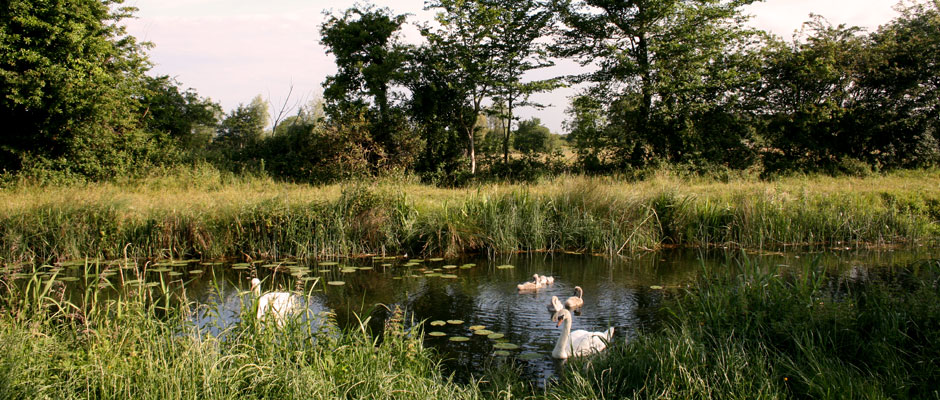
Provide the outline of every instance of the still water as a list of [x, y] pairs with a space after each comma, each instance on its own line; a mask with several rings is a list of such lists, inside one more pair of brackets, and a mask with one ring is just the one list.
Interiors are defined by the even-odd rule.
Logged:
[[[919, 261], [940, 258], [940, 250], [924, 248], [900, 251], [874, 251], [837, 248], [821, 252], [766, 252], [669, 250], [622, 258], [561, 254], [528, 254], [509, 257], [413, 260], [401, 259], [342, 259], [310, 264], [268, 261], [248, 264], [190, 262], [155, 269], [165, 282], [184, 283], [187, 298], [201, 304], [218, 304], [218, 313], [198, 313], [194, 322], [212, 332], [238, 320], [252, 276], [263, 278], [262, 291], [292, 290], [310, 295], [303, 304], [315, 315], [330, 311], [342, 327], [355, 328], [362, 319], [379, 335], [385, 320], [396, 307], [404, 311], [406, 323], [424, 323], [425, 344], [443, 356], [445, 371], [463, 379], [478, 375], [495, 363], [516, 362], [532, 380], [541, 383], [555, 375], [560, 365], [550, 354], [561, 332], [546, 309], [553, 295], [563, 301], [574, 294], [575, 285], [584, 289], [584, 304], [574, 318], [572, 330], [604, 331], [609, 327], [615, 327], [615, 341], [629, 340], [639, 330], [656, 326], [663, 299], [691, 287], [704, 270], [736, 267], [745, 262], [765, 268], [788, 269], [816, 263], [831, 273], [850, 280], [867, 279], [870, 275], [908, 266]], [[515, 285], [532, 279], [533, 274], [552, 276], [555, 283], [534, 292], [520, 293]], [[503, 335], [498, 339], [472, 333], [472, 325]], [[452, 321], [433, 327], [431, 321]], [[497, 347], [509, 347], [508, 356]], [[155, 277], [148, 271], [147, 282]]]

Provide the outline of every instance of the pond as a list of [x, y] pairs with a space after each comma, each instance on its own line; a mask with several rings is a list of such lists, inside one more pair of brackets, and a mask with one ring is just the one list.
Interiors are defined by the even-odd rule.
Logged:
[[[836, 248], [825, 251], [766, 252], [670, 250], [641, 254], [631, 258], [611, 258], [599, 256], [567, 254], [527, 254], [510, 257], [410, 260], [402, 258], [347, 259], [308, 264], [265, 261], [261, 263], [183, 263], [149, 266], [148, 279], [157, 274], [166, 281], [185, 281], [186, 297], [202, 304], [220, 303], [220, 314], [197, 314], [196, 323], [211, 330], [237, 321], [251, 277], [263, 278], [262, 291], [295, 289], [311, 293], [306, 305], [315, 314], [332, 311], [338, 323], [346, 328], [357, 327], [360, 320], [370, 317], [367, 325], [379, 334], [386, 319], [397, 306], [405, 312], [407, 324], [424, 322], [425, 344], [442, 355], [445, 372], [454, 372], [460, 380], [481, 375], [488, 366], [513, 360], [520, 365], [525, 374], [540, 385], [555, 376], [560, 365], [550, 354], [561, 332], [546, 309], [553, 295], [563, 301], [574, 294], [574, 286], [583, 288], [584, 305], [574, 316], [572, 330], [604, 331], [609, 327], [615, 327], [615, 341], [629, 340], [639, 329], [649, 328], [658, 323], [658, 310], [665, 296], [673, 295], [690, 286], [707, 269], [734, 267], [746, 258], [768, 268], [798, 268], [814, 261], [849, 280], [866, 280], [873, 272], [884, 271], [940, 256], [940, 249], [885, 250], [876, 251]], [[555, 282], [535, 292], [518, 292], [516, 284], [532, 280], [533, 274], [552, 276]], [[496, 335], [481, 335], [475, 330], [484, 330]]]

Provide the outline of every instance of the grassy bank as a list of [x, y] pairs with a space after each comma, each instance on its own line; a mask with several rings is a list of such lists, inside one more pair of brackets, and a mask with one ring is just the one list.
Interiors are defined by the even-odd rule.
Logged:
[[553, 398], [670, 398], [783, 399], [794, 398], [831, 399], [940, 399], [940, 307], [940, 262], [922, 264], [919, 271], [873, 276], [870, 282], [858, 285], [807, 266], [802, 273], [784, 275], [750, 266], [745, 274], [722, 273], [703, 279], [695, 290], [672, 301], [664, 311], [671, 316], [660, 331], [644, 333], [627, 345], [619, 345], [587, 366], [578, 363], [552, 392]]
[[[257, 324], [251, 302], [243, 305], [241, 321], [212, 335], [191, 325], [188, 318], [197, 308], [176, 290], [142, 285], [117, 289], [121, 296], [107, 295], [114, 289], [89, 275], [82, 301], [68, 301], [54, 279], [34, 277], [30, 282], [0, 284], [0, 398], [20, 399], [69, 398], [149, 398], [172, 399], [296, 398], [455, 399], [498, 398], [558, 399], [649, 398], [804, 398], [825, 399], [940, 398], [940, 263], [935, 261], [899, 271], [871, 271], [864, 282], [826, 273], [809, 263], [802, 271], [784, 272], [758, 265], [730, 266], [706, 275], [687, 291], [671, 292], [661, 311], [663, 323], [588, 360], [570, 360], [558, 381], [545, 388], [536, 388], [522, 378], [520, 370], [502, 368], [467, 383], [457, 383], [442, 375], [435, 354], [426, 349], [405, 315], [397, 314], [386, 323], [384, 339], [379, 342], [363, 330], [338, 331], [329, 320], [317, 329], [297, 318], [279, 330]], [[215, 304], [201, 305], [202, 312], [219, 312]]]
[[797, 177], [768, 182], [744, 179], [726, 182], [661, 174], [636, 183], [607, 178], [561, 177], [535, 185], [492, 184], [460, 189], [440, 189], [403, 178], [316, 187], [281, 183], [262, 178], [234, 177], [196, 169], [145, 180], [63, 187], [39, 187], [22, 184], [0, 190], [0, 257], [7, 262], [93, 257], [116, 258], [125, 255], [151, 257], [215, 257], [247, 254], [256, 257], [318, 257], [374, 253], [451, 254], [476, 251], [565, 250], [615, 254], [668, 245], [726, 245], [753, 248], [774, 248], [791, 244], [819, 246], [836, 243], [888, 244], [925, 242], [937, 238], [940, 231], [940, 175], [935, 171], [906, 172], [865, 178]]
[[[384, 339], [380, 344], [364, 331], [339, 332], [330, 321], [315, 330], [299, 316], [280, 330], [262, 326], [254, 320], [253, 301], [243, 306], [242, 321], [213, 335], [192, 325], [189, 319], [196, 306], [180, 296], [181, 291], [143, 285], [119, 290], [120, 299], [104, 299], [113, 292], [92, 277], [82, 301], [70, 302], [62, 296], [62, 284], [36, 278], [27, 285], [4, 285], [0, 292], [0, 399], [193, 399], [296, 398], [337, 399], [360, 398], [385, 399], [472, 399], [480, 396], [480, 389], [473, 385], [455, 385], [442, 376], [431, 353], [421, 344], [421, 334], [405, 329], [401, 314], [388, 322]], [[202, 311], [212, 313], [220, 309], [215, 305], [205, 305]]]

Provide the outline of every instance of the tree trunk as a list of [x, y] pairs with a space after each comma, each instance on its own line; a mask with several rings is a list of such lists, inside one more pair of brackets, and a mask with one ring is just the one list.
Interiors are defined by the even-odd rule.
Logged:
[[505, 127], [503, 148], [504, 152], [504, 164], [508, 165], [509, 153], [509, 147], [511, 130], [512, 116], [512, 99], [510, 94], [510, 98], [508, 102], [506, 127]]

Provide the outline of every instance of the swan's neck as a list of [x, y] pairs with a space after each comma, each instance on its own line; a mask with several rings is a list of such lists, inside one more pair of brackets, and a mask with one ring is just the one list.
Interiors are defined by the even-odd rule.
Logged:
[[583, 293], [583, 289], [580, 289], [579, 287], [578, 292], [578, 298], [581, 299], [582, 299]]
[[571, 318], [565, 318], [563, 322], [562, 334], [559, 338], [553, 351], [553, 355], [557, 358], [567, 358], [568, 354], [569, 345], [570, 339], [571, 322]]
[[253, 294], [257, 297], [259, 297], [261, 296], [260, 285], [255, 285], [252, 289]]

